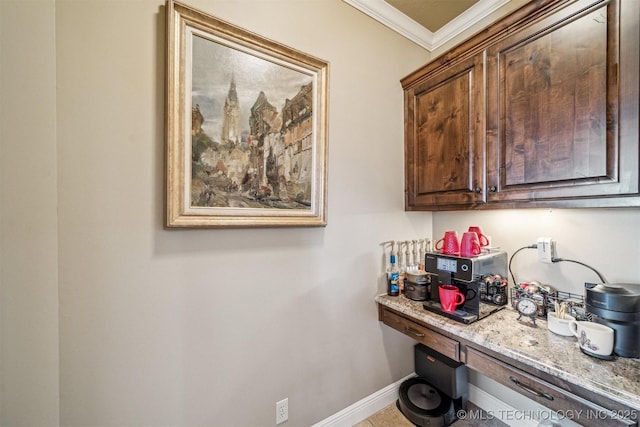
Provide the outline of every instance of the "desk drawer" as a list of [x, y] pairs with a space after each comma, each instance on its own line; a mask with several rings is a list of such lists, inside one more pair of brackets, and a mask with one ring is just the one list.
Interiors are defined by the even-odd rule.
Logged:
[[432, 349], [456, 361], [460, 361], [459, 343], [412, 321], [383, 308], [380, 311], [380, 320], [385, 324], [405, 334]]
[[556, 411], [562, 411], [568, 418], [572, 417], [574, 421], [582, 425], [598, 427], [603, 426], [637, 426], [636, 421], [628, 418], [635, 415], [630, 410], [628, 415], [622, 411], [612, 411], [562, 389], [543, 380], [502, 362], [472, 348], [466, 347], [466, 366], [506, 386], [515, 391], [528, 397], [542, 405]]

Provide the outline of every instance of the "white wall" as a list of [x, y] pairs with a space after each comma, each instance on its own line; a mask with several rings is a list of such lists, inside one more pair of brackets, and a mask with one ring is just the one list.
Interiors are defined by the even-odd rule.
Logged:
[[[403, 100], [399, 79], [428, 60], [428, 53], [339, 0], [192, 1], [188, 4], [252, 31], [330, 62], [328, 193], [328, 227], [322, 228], [211, 230], [163, 230], [164, 8], [163, 1], [64, 1], [49, 2], [1, 2], [3, 54], [2, 225], [2, 424], [55, 425], [59, 373], [59, 425], [275, 425], [275, 401], [289, 397], [290, 426], [312, 425], [413, 371], [411, 340], [379, 324], [373, 296], [383, 291], [381, 241], [430, 235], [431, 214], [403, 212]], [[35, 217], [44, 229], [25, 229], [26, 243], [15, 243], [14, 223]], [[24, 160], [31, 157], [36, 169], [22, 170]], [[42, 315], [51, 323], [44, 328], [33, 319]], [[26, 116], [4, 114], [17, 105]], [[34, 149], [23, 153], [24, 133]], [[35, 380], [55, 390], [37, 391]], [[43, 299], [44, 288], [60, 300]], [[41, 410], [46, 413], [35, 422], [31, 415]], [[44, 236], [42, 247], [33, 241]]]
[[[519, 209], [476, 212], [441, 212], [433, 214], [434, 237], [441, 237], [446, 230], [456, 230], [460, 236], [471, 225], [480, 225], [484, 233], [491, 236], [494, 244], [507, 251], [510, 257], [519, 248], [535, 243], [538, 237], [549, 236], [556, 240], [558, 257], [583, 262], [597, 270], [610, 282], [640, 282], [638, 267], [640, 260], [640, 209]], [[585, 282], [599, 282], [598, 275], [588, 268], [571, 262], [547, 264], [537, 262], [537, 250], [525, 249], [513, 257], [512, 269], [518, 281], [537, 280], [552, 285], [562, 291], [583, 294]]]
[[48, 0], [26, 2], [2, 0], [0, 4], [0, 425], [54, 426], [58, 420], [58, 350], [57, 199], [55, 80], [55, 30], [54, 1]]

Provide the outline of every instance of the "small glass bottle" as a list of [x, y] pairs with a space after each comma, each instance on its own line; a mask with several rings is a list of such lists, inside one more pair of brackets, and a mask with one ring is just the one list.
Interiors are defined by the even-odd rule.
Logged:
[[387, 284], [388, 282], [387, 291], [388, 296], [399, 296], [399, 272], [398, 268], [396, 264], [396, 257], [393, 253], [390, 256], [390, 265], [387, 272]]

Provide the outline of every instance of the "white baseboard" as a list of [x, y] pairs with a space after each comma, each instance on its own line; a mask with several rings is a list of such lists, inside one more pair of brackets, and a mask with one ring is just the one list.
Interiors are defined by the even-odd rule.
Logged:
[[393, 403], [397, 400], [401, 383], [417, 375], [413, 373], [401, 379], [366, 397], [333, 415], [313, 425], [312, 427], [350, 427], [364, 420]]
[[[417, 375], [413, 373], [370, 395], [329, 417], [313, 425], [312, 427], [350, 427], [368, 418], [397, 400], [400, 386], [402, 382]], [[483, 390], [469, 383], [469, 401], [486, 411], [489, 416], [497, 418], [510, 426], [519, 427], [536, 427], [538, 423], [531, 420], [510, 420], [509, 417], [501, 417], [502, 414], [513, 414], [517, 412], [514, 408]]]

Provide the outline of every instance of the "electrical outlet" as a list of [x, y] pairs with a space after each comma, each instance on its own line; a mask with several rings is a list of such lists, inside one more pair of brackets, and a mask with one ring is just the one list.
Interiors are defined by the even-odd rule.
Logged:
[[554, 258], [556, 258], [555, 241], [550, 237], [538, 237], [537, 243], [538, 261], [542, 263], [552, 263]]
[[288, 420], [288, 398], [283, 399], [283, 400], [276, 402], [276, 425], [282, 424]]

